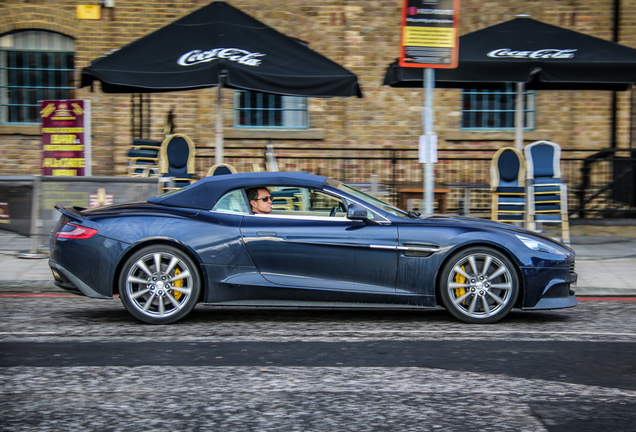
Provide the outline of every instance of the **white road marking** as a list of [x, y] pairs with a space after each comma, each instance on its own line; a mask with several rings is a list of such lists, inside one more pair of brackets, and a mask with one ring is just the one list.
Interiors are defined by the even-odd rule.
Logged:
[[[453, 330], [355, 330], [324, 330], [319, 333], [323, 334], [327, 333], [338, 334], [398, 334], [402, 333], [411, 334], [439, 334], [443, 335], [448, 334], [456, 334], [461, 333], [462, 336], [481, 335], [504, 335], [511, 334], [534, 335], [564, 335], [587, 336], [613, 336], [636, 337], [636, 333], [618, 332], [558, 331], [529, 331], [525, 330], [513, 331], [509, 331], [475, 330], [467, 331], [463, 329]], [[65, 334], [71, 336], [66, 332], [0, 332], [0, 336], [27, 336], [50, 335], [61, 335]], [[288, 332], [266, 331], [261, 333], [261, 336], [285, 334], [287, 336], [294, 336]], [[312, 337], [309, 335], [303, 335], [303, 337]], [[89, 337], [91, 335], [83, 335]]]

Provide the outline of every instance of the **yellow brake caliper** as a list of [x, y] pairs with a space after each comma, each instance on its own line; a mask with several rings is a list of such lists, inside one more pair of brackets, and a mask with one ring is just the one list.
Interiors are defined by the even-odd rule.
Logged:
[[[465, 283], [467, 279], [462, 275], [458, 273], [457, 273], [455, 278], [455, 282], [459, 284], [463, 284]], [[456, 288], [455, 291], [456, 297], [460, 297], [466, 293], [466, 289], [463, 287], [459, 288]], [[465, 271], [465, 267], [463, 265], [462, 267], [462, 271]], [[465, 300], [461, 302], [464, 304]]]
[[[183, 279], [179, 279], [179, 280], [174, 281], [173, 286], [177, 288], [182, 288], [183, 286]], [[175, 299], [178, 300], [182, 297], [183, 293], [178, 291], [173, 290], [173, 294]], [[182, 272], [177, 268], [174, 273], [175, 278], [178, 275]]]

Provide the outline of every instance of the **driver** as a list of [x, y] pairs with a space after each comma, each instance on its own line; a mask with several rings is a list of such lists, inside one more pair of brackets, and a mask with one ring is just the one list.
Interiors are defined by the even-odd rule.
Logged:
[[269, 214], [272, 210], [272, 197], [268, 189], [263, 187], [257, 188], [251, 188], [246, 191], [253, 213], [258, 214]]

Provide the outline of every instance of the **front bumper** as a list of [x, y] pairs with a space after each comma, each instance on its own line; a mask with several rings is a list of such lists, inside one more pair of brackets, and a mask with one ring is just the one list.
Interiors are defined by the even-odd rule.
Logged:
[[569, 268], [529, 267], [523, 268], [525, 286], [523, 302], [521, 308], [529, 310], [554, 309], [574, 307], [577, 303], [575, 292], [571, 288], [576, 282], [579, 276], [574, 272], [573, 265]]

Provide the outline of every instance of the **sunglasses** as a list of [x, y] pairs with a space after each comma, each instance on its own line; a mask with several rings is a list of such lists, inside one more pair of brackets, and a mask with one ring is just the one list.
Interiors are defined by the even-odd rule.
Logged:
[[256, 201], [261, 200], [264, 202], [272, 201], [273, 203], [273, 199], [272, 196], [264, 196], [266, 197], [258, 198], [255, 199]]

